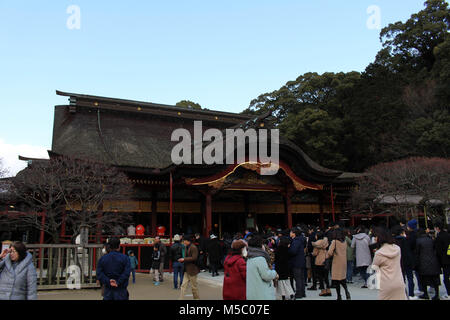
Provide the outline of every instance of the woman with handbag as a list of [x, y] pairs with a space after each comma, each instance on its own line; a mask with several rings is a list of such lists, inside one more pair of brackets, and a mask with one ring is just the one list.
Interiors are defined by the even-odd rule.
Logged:
[[405, 286], [401, 266], [401, 248], [395, 244], [391, 232], [381, 227], [375, 229], [376, 239], [380, 246], [380, 249], [375, 252], [372, 266], [375, 270], [378, 269], [379, 289], [378, 300], [407, 300]]
[[[320, 231], [316, 233], [316, 241], [311, 243], [314, 247], [312, 255], [315, 257], [315, 264], [318, 278], [319, 282], [319, 289], [321, 289], [319, 296], [332, 296], [331, 291], [329, 284], [328, 277], [329, 268], [326, 267], [328, 241], [327, 237], [324, 237], [324, 233]], [[325, 286], [323, 285], [325, 281]]]
[[344, 288], [347, 300], [351, 300], [350, 294], [348, 290], [346, 282], [347, 268], [347, 245], [344, 232], [340, 228], [335, 231], [334, 238], [336, 238], [332, 241], [327, 254], [327, 258], [332, 258], [332, 281], [337, 293], [337, 300], [342, 300], [340, 288], [341, 286]]

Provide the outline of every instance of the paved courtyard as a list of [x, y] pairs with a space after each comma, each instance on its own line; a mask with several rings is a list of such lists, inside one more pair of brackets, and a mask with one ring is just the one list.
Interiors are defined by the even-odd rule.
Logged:
[[[180, 290], [173, 289], [172, 274], [165, 272], [165, 281], [158, 286], [154, 286], [151, 277], [147, 274], [136, 274], [136, 284], [130, 283], [129, 288], [130, 296], [130, 300], [177, 300], [180, 296]], [[100, 289], [87, 289], [85, 290], [68, 290], [38, 291], [38, 300], [102, 300]], [[223, 273], [216, 277], [212, 277], [208, 272], [199, 273], [199, 288], [201, 300], [222, 300], [222, 293]], [[377, 300], [377, 290], [370, 290], [361, 288], [362, 283], [357, 276], [354, 283], [349, 285], [349, 289], [353, 300]], [[333, 297], [319, 297], [320, 290], [306, 292], [307, 296], [304, 300], [336, 300], [335, 289], [332, 290]], [[193, 300], [192, 294], [189, 287], [186, 293], [185, 300]], [[441, 285], [440, 290], [441, 297], [445, 295], [445, 288]]]

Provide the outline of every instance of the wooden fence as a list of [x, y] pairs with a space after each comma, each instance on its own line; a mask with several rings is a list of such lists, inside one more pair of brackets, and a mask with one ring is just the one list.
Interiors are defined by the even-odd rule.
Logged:
[[88, 244], [83, 247], [78, 245], [64, 244], [27, 244], [28, 251], [32, 254], [33, 260], [37, 273], [37, 278], [38, 290], [65, 289], [74, 289], [95, 288], [99, 287], [96, 282], [96, 265], [102, 254], [103, 244]]

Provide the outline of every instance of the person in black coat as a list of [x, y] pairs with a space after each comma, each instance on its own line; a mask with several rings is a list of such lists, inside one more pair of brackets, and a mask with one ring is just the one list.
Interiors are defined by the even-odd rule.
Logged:
[[312, 242], [316, 241], [317, 228], [310, 228], [309, 231], [307, 245], [307, 253], [310, 257], [311, 261], [312, 277], [312, 284], [310, 288], [307, 289], [310, 290], [317, 290], [317, 285], [318, 279], [317, 272], [315, 264], [315, 258], [312, 254], [314, 247], [312, 246]]
[[416, 258], [417, 270], [419, 274], [421, 284], [423, 288], [424, 294], [418, 298], [425, 299], [429, 299], [427, 288], [429, 286], [433, 287], [435, 291], [435, 295], [432, 300], [439, 300], [440, 270], [440, 266], [437, 257], [433, 241], [423, 229], [419, 229], [418, 233], [418, 237], [416, 243]]
[[289, 280], [290, 276], [289, 259], [289, 253], [288, 253], [290, 242], [289, 238], [282, 237], [279, 241], [278, 245], [275, 251], [275, 269], [279, 277], [278, 280], [277, 291], [278, 295], [282, 297], [282, 301], [289, 297], [292, 301], [294, 298], [294, 292], [291, 285]]
[[438, 259], [443, 272], [444, 284], [446, 288], [447, 293], [447, 297], [450, 296], [450, 234], [443, 227], [443, 223], [438, 223], [435, 225], [435, 229], [437, 236], [435, 242], [435, 246]]
[[408, 294], [410, 298], [415, 297], [414, 290], [414, 281], [413, 272], [415, 265], [415, 258], [413, 253], [407, 240], [406, 235], [405, 229], [399, 225], [392, 228], [392, 234], [394, 237], [395, 244], [401, 248], [401, 267], [404, 280], [406, 278], [408, 282]]
[[290, 256], [289, 265], [292, 271], [293, 277], [296, 283], [295, 294], [295, 299], [300, 299], [306, 297], [305, 290], [305, 285], [304, 270], [306, 266], [305, 256], [304, 252], [305, 246], [305, 239], [302, 234], [301, 230], [297, 228], [292, 228], [290, 235], [292, 239], [288, 252]]
[[201, 271], [205, 271], [206, 267], [207, 244], [208, 240], [200, 234], [196, 232], [195, 236], [195, 240], [194, 243], [197, 247], [199, 252], [198, 257], [198, 265]]
[[218, 238], [213, 234], [211, 234], [209, 242], [208, 240], [207, 248], [207, 252], [211, 269], [212, 275], [213, 277], [219, 275], [217, 271], [222, 257], [222, 250], [223, 250], [220, 245]]

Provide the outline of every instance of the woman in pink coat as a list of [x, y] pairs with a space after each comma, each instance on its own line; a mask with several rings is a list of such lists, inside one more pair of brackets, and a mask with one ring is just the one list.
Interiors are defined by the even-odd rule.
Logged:
[[383, 228], [377, 228], [375, 231], [376, 240], [380, 249], [377, 250], [374, 257], [372, 265], [379, 269], [379, 282], [380, 280], [379, 300], [406, 300], [405, 284], [404, 284], [401, 267], [401, 248], [394, 244], [392, 234]]

